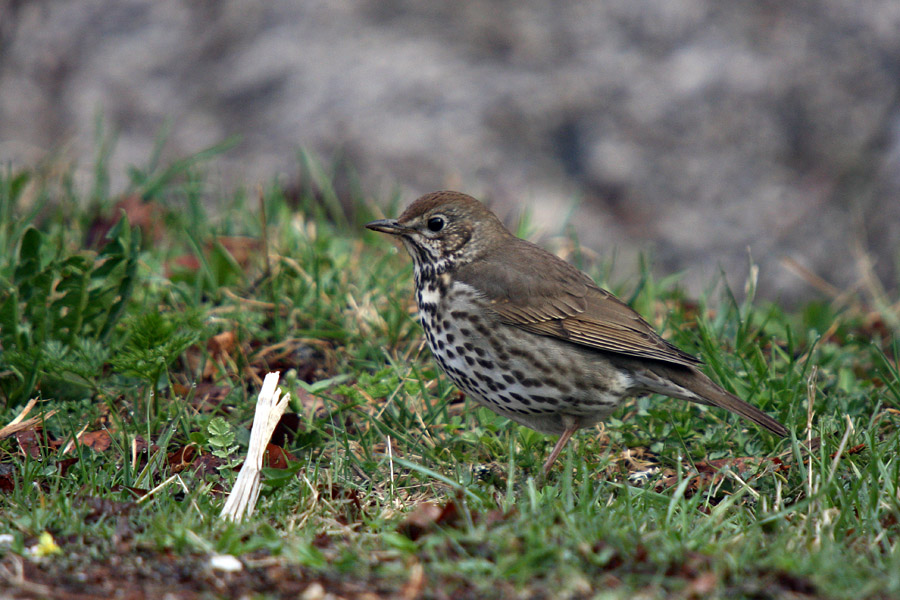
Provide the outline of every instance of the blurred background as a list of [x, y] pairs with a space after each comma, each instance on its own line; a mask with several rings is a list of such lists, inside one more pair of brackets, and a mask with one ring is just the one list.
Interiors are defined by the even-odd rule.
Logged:
[[404, 0], [355, 0], [242, 2], [233, 0], [0, 0], [0, 161], [4, 167], [34, 166], [51, 154], [75, 162], [89, 180], [98, 146], [95, 130], [98, 118], [119, 137], [110, 159], [113, 186], [125, 190], [127, 164], [146, 164], [166, 123], [171, 124], [162, 159], [179, 159], [237, 134], [241, 141], [212, 164], [223, 190], [279, 179], [287, 187], [299, 185], [298, 148], [311, 151], [336, 170], [338, 191], [384, 201], [399, 191], [402, 205], [431, 190], [453, 188], [488, 200], [501, 216], [512, 218], [529, 205], [542, 232], [559, 233], [566, 219], [583, 244], [602, 254], [616, 253], [616, 274], [628, 274], [639, 251], [651, 254], [657, 274], [681, 273], [690, 293], [700, 293], [720, 270], [738, 292], [748, 273], [748, 248], [760, 270], [760, 294], [785, 303], [855, 290], [868, 299], [896, 300], [900, 250], [900, 8], [898, 0], [786, 0], [751, 2], [692, 0], [549, 2], [541, 0], [461, 0], [453, 3]]

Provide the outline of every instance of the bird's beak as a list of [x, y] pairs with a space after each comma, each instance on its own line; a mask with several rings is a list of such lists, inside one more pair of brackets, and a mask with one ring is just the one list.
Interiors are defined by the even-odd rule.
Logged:
[[409, 231], [409, 228], [402, 225], [396, 220], [392, 219], [382, 219], [380, 220], [372, 221], [364, 226], [368, 229], [392, 235], [400, 235]]

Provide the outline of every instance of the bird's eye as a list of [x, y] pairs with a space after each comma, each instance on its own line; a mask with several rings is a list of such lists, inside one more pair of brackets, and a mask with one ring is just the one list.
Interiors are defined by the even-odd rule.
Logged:
[[433, 232], [438, 232], [442, 230], [445, 226], [445, 222], [444, 218], [439, 216], [435, 216], [430, 218], [427, 223], [428, 229]]

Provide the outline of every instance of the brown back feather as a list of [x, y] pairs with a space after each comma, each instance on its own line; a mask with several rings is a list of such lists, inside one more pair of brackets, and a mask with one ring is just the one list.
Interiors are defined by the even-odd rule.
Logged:
[[639, 314], [609, 292], [598, 287], [588, 276], [571, 265], [537, 246], [509, 234], [501, 239], [502, 250], [494, 249], [475, 263], [460, 266], [455, 275], [459, 280], [475, 288], [491, 301], [493, 309], [501, 321], [533, 333], [557, 338], [600, 350], [689, 366], [700, 364], [700, 360], [682, 351], [662, 338]]

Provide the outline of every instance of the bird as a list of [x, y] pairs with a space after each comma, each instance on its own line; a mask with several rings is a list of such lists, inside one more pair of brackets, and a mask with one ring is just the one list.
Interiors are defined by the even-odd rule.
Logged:
[[574, 266], [537, 245], [513, 235], [493, 212], [477, 199], [456, 191], [437, 191], [418, 198], [396, 219], [380, 219], [366, 224], [366, 228], [399, 238], [413, 260], [416, 302], [426, 341], [439, 367], [462, 392], [490, 410], [541, 433], [560, 436], [542, 468], [545, 477], [573, 434], [605, 419], [630, 397], [656, 394], [726, 409], [783, 438], [789, 434], [786, 427], [763, 411], [723, 389], [700, 370], [701, 360], [663, 339], [641, 315]]

